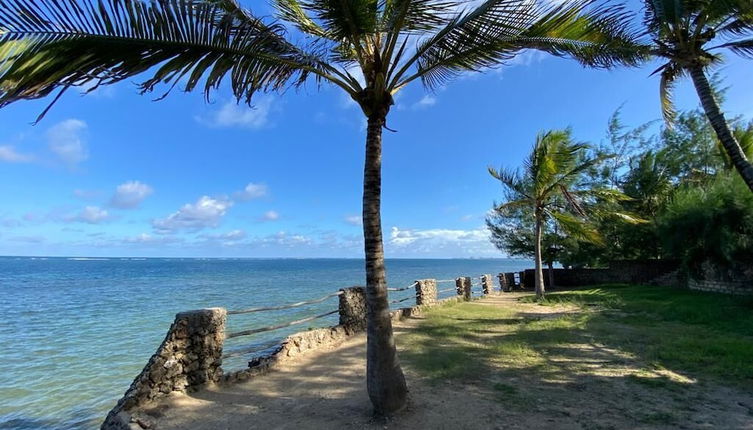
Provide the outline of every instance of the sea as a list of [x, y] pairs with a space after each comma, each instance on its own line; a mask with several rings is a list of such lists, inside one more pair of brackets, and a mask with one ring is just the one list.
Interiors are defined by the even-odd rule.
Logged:
[[[319, 298], [345, 287], [364, 284], [363, 260], [356, 259], [248, 259], [0, 257], [0, 429], [39, 430], [96, 429], [161, 343], [177, 312], [208, 307], [223, 307], [231, 310], [280, 305]], [[440, 280], [439, 290], [454, 288], [453, 279], [460, 276], [473, 276], [477, 285], [480, 274], [517, 271], [532, 267], [531, 261], [511, 259], [388, 259], [386, 263], [389, 288], [409, 287], [416, 279], [432, 278]], [[228, 316], [228, 332], [276, 325], [337, 309], [337, 296], [320, 303], [288, 310]], [[229, 339], [225, 351], [243, 350], [256, 345], [264, 345], [297, 331], [337, 324], [335, 314], [304, 324], [254, 336]], [[223, 369], [230, 371], [244, 368], [250, 356], [240, 356], [224, 360]], [[408, 299], [392, 306], [402, 307], [412, 303], [413, 289], [391, 293], [390, 301]], [[453, 291], [444, 291], [440, 297], [455, 295]], [[480, 294], [480, 286], [474, 286], [474, 294]]]

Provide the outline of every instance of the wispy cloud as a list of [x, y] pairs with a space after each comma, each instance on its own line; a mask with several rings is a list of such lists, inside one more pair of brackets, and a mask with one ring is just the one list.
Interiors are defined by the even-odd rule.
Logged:
[[70, 165], [75, 165], [88, 159], [89, 155], [84, 135], [88, 127], [85, 122], [77, 119], [68, 119], [57, 124], [47, 131], [48, 148], [62, 161]]
[[122, 184], [117, 187], [114, 194], [110, 200], [110, 206], [120, 209], [132, 209], [138, 207], [144, 199], [153, 193], [153, 188], [147, 184], [137, 181], [129, 181]]
[[344, 218], [344, 222], [350, 225], [357, 226], [363, 225], [362, 224], [362, 217], [359, 215], [349, 215]]
[[35, 158], [32, 154], [24, 154], [17, 151], [14, 146], [10, 145], [4, 145], [0, 147], [0, 162], [15, 163], [27, 163], [33, 161]]
[[62, 220], [69, 222], [81, 222], [91, 224], [98, 224], [111, 219], [111, 217], [107, 210], [105, 210], [96, 206], [87, 206], [77, 213], [72, 215], [65, 216]]
[[198, 237], [208, 240], [225, 241], [235, 242], [244, 239], [247, 235], [245, 231], [238, 229], [223, 233], [209, 234], [203, 234]]
[[245, 201], [256, 199], [267, 196], [269, 193], [269, 189], [266, 184], [256, 183], [249, 183], [243, 190], [233, 193], [233, 196], [236, 200]]
[[280, 214], [274, 210], [270, 210], [266, 212], [259, 218], [260, 221], [267, 222], [272, 221], [276, 221], [280, 219]]
[[413, 255], [443, 255], [466, 256], [495, 256], [499, 254], [489, 240], [489, 234], [486, 228], [479, 228], [470, 230], [452, 229], [401, 229], [397, 227], [392, 227], [388, 243], [394, 251], [407, 252]]
[[197, 121], [207, 126], [221, 128], [237, 127], [251, 129], [260, 129], [266, 127], [269, 123], [269, 117], [271, 112], [275, 106], [273, 97], [260, 97], [251, 107], [231, 101], [226, 102], [217, 110], [212, 111], [205, 115], [196, 117]]
[[428, 108], [435, 105], [437, 102], [437, 97], [430, 95], [424, 95], [421, 99], [412, 105], [411, 104], [411, 109], [415, 110], [419, 110]]
[[210, 227], [216, 227], [232, 205], [233, 202], [224, 197], [215, 198], [207, 196], [203, 196], [194, 203], [182, 206], [179, 210], [162, 219], [156, 219], [152, 221], [152, 225], [156, 232], [163, 234], [175, 233], [181, 231], [196, 231]]

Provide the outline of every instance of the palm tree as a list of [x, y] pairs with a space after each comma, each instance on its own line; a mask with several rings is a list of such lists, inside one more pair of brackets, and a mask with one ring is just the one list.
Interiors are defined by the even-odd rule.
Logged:
[[653, 73], [661, 74], [660, 95], [664, 117], [670, 125], [675, 115], [671, 99], [672, 84], [680, 77], [687, 74], [691, 77], [704, 110], [721, 144], [735, 167], [749, 188], [753, 191], [753, 167], [731, 130], [707, 77], [706, 71], [723, 60], [718, 50], [725, 49], [744, 57], [753, 58], [753, 3], [749, 0], [645, 0], [645, 13], [644, 24], [647, 32], [653, 40], [653, 54], [667, 61]]
[[[549, 224], [573, 238], [599, 244], [603, 238], [588, 220], [589, 216], [605, 216], [598, 209], [587, 215], [585, 202], [597, 199], [606, 203], [628, 198], [616, 190], [600, 188], [591, 188], [582, 181], [584, 173], [604, 161], [609, 156], [587, 157], [587, 145], [573, 142], [570, 129], [548, 131], [537, 135], [535, 144], [522, 169], [514, 170], [489, 168], [489, 173], [505, 187], [507, 201], [502, 204], [495, 204], [495, 212], [503, 216], [512, 213], [533, 215], [533, 234], [535, 269], [535, 289], [537, 298], [542, 299], [545, 293], [542, 264], [542, 238], [545, 232], [544, 228]], [[640, 221], [627, 213], [612, 212], [608, 214], [630, 222]]]
[[367, 383], [369, 396], [377, 413], [389, 413], [404, 407], [407, 389], [393, 339], [387, 296], [380, 210], [382, 132], [396, 92], [417, 79], [432, 90], [464, 71], [477, 71], [503, 63], [524, 49], [538, 49], [559, 56], [572, 56], [586, 66], [609, 67], [619, 64], [635, 65], [644, 58], [633, 48], [632, 35], [624, 19], [630, 14], [621, 7], [591, 5], [591, 0], [575, 0], [561, 3], [533, 0], [487, 0], [465, 11], [462, 0], [273, 0], [277, 21], [265, 22], [234, 0], [1, 0], [0, 5], [0, 107], [20, 99], [35, 99], [55, 93], [54, 103], [69, 87], [108, 85], [143, 73], [152, 75], [140, 85], [143, 93], [167, 83], [166, 95], [179, 83], [187, 92], [200, 88], [206, 96], [227, 79], [237, 100], [250, 103], [256, 91], [274, 91], [302, 85], [311, 79], [335, 85], [345, 91], [360, 107], [367, 119], [363, 198], [363, 229], [365, 246], [367, 315]]

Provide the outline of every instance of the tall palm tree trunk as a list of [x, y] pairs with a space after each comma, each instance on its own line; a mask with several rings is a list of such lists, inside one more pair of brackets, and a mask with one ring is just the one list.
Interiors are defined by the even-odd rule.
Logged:
[[395, 345], [388, 303], [380, 209], [381, 203], [381, 175], [382, 129], [385, 123], [385, 115], [372, 115], [368, 120], [364, 177], [363, 204], [363, 226], [365, 250], [367, 319], [367, 391], [377, 414], [386, 415], [402, 409], [405, 405], [407, 394], [407, 388], [404, 376], [400, 366]]
[[544, 297], [545, 291], [543, 278], [542, 261], [542, 252], [541, 248], [542, 236], [542, 216], [538, 208], [535, 212], [535, 280], [535, 288], [536, 296], [540, 299]]
[[712, 89], [701, 65], [690, 67], [690, 74], [704, 110], [719, 140], [730, 158], [732, 163], [753, 193], [753, 166], [745, 156], [744, 152], [732, 133], [728, 124], [714, 96]]

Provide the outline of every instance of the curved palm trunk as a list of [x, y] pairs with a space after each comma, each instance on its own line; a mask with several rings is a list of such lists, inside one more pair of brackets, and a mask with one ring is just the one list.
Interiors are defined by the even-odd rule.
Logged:
[[714, 96], [710, 85], [702, 67], [700, 66], [693, 66], [689, 71], [705, 112], [719, 140], [730, 158], [732, 163], [752, 192], [753, 190], [753, 166], [745, 156], [744, 152], [732, 133], [728, 124]]
[[366, 275], [367, 329], [367, 391], [377, 414], [386, 415], [402, 409], [406, 403], [407, 388], [397, 355], [388, 304], [380, 210], [381, 200], [381, 154], [382, 144], [381, 139], [382, 129], [385, 123], [385, 117], [379, 115], [368, 118], [365, 165], [364, 173], [363, 208], [363, 226], [365, 250]]
[[535, 215], [535, 289], [536, 295], [539, 299], [544, 297], [545, 291], [543, 278], [541, 245], [542, 239], [542, 216], [537, 208]]

